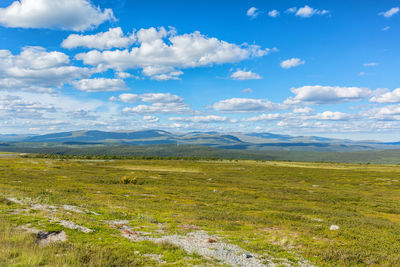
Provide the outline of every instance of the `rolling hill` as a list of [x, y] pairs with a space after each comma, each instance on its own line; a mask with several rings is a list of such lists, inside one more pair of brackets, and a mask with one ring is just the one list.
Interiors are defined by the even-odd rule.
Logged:
[[161, 130], [146, 130], [123, 132], [109, 132], [93, 130], [84, 130], [80, 131], [63, 132], [32, 136], [28, 135], [0, 135], [0, 142], [7, 143], [13, 142], [34, 143], [46, 143], [64, 145], [97, 145], [101, 144], [110, 145], [156, 145], [165, 144], [188, 145], [199, 145], [217, 148], [241, 150], [264, 151], [332, 151], [339, 152], [373, 150], [394, 149], [400, 149], [400, 142], [392, 142], [388, 143], [373, 141], [355, 141], [344, 139], [336, 139], [313, 136], [295, 136], [266, 133], [233, 133], [201, 132], [173, 133]]

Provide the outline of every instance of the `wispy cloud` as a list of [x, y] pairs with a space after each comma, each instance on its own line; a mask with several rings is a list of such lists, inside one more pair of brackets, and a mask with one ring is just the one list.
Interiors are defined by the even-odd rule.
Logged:
[[396, 14], [399, 13], [400, 9], [399, 7], [394, 7], [384, 12], [381, 12], [377, 14], [383, 16], [386, 18], [390, 18]]

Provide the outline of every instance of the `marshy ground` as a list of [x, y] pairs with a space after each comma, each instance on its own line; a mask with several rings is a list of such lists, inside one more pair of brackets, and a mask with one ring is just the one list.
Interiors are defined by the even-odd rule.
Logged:
[[[316, 163], [234, 161], [156, 160], [70, 160], [10, 157], [3, 154], [0, 160], [0, 266], [185, 266], [190, 265], [205, 266], [228, 265], [261, 266], [265, 265], [324, 266], [400, 266], [400, 166]], [[48, 237], [54, 238], [55, 242], [43, 241]]]

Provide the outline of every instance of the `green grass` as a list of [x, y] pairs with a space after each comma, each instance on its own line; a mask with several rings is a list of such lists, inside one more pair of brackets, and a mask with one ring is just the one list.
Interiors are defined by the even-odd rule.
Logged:
[[[159, 235], [156, 230], [162, 225], [167, 234], [184, 234], [189, 231], [178, 226], [185, 224], [197, 225], [208, 232], [218, 234], [228, 242], [239, 245], [252, 252], [269, 257], [287, 259], [294, 264], [302, 258], [318, 266], [400, 266], [400, 166], [321, 163], [182, 160], [125, 160], [103, 161], [71, 159], [63, 160], [33, 158], [0, 158], [0, 214], [0, 261], [6, 266], [89, 266], [157, 265], [143, 254], [161, 254], [168, 265], [174, 266], [215, 264], [196, 255], [188, 255], [182, 250], [173, 246], [156, 244], [147, 241], [135, 243], [121, 237], [118, 231], [107, 226], [103, 221], [112, 220], [130, 220], [130, 226]], [[93, 211], [101, 215], [73, 213], [69, 214], [60, 210], [53, 215], [60, 219], [68, 219], [96, 231], [86, 235], [75, 230], [66, 229], [49, 219], [46, 211], [33, 211], [12, 215], [13, 210], [27, 207], [7, 201], [4, 196], [31, 198], [37, 202], [56, 205], [70, 204]], [[15, 226], [28, 224], [47, 230], [65, 230], [69, 239], [66, 243], [45, 247], [35, 246], [34, 235], [15, 230]], [[329, 231], [332, 224], [341, 226], [338, 231]]]

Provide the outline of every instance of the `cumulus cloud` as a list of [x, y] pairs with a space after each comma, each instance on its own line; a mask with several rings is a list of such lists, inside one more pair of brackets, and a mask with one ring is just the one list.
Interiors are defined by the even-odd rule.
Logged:
[[170, 93], [148, 93], [140, 95], [140, 97], [144, 102], [157, 103], [182, 103], [184, 99], [176, 95], [174, 95]]
[[275, 18], [279, 16], [281, 14], [276, 10], [272, 10], [268, 12], [268, 16]]
[[294, 14], [297, 16], [305, 18], [309, 18], [315, 15], [325, 15], [329, 13], [329, 11], [327, 10], [323, 10], [315, 9], [307, 5], [304, 5], [306, 6], [300, 8], [294, 7], [290, 8], [285, 12]]
[[299, 66], [305, 64], [305, 61], [298, 58], [290, 58], [292, 59], [285, 60], [280, 63], [280, 66], [285, 69], [287, 69]]
[[247, 16], [251, 18], [256, 18], [260, 13], [258, 9], [259, 8], [253, 7], [252, 7], [248, 9], [246, 13]]
[[140, 97], [136, 94], [127, 93], [123, 94], [120, 94], [118, 98], [114, 98], [115, 100], [119, 100], [125, 103], [129, 103], [136, 102], [139, 98]]
[[169, 113], [170, 114], [191, 114], [193, 113], [189, 106], [184, 103], [182, 98], [176, 95], [169, 93], [147, 93], [138, 95], [134, 94], [122, 94], [118, 97], [113, 97], [109, 100], [117, 101], [121, 101], [126, 103], [130, 103], [138, 101], [139, 99], [143, 102], [153, 103], [150, 105], [145, 105], [143, 104], [132, 107], [124, 107], [123, 112], [127, 114], [131, 113], [144, 114]]
[[159, 120], [159, 118], [155, 116], [149, 115], [145, 116], [143, 116], [143, 120], [145, 120], [149, 122], [158, 122]]
[[316, 85], [314, 86], [305, 86], [298, 88], [292, 88], [291, 91], [297, 96], [289, 98], [284, 102], [287, 104], [292, 104], [306, 102], [306, 103], [321, 104], [330, 104], [343, 102], [354, 101], [358, 101], [366, 98], [372, 95], [372, 91], [367, 88], [352, 87], [324, 86]]
[[63, 53], [54, 51], [50, 52], [41, 47], [24, 47], [21, 53], [17, 55], [12, 54], [9, 50], [0, 50], [0, 89], [11, 90], [40, 91], [51, 92], [53, 87], [60, 87], [76, 79], [80, 79], [88, 77], [95, 71], [87, 68], [71, 66], [69, 57]]
[[397, 88], [390, 92], [383, 93], [373, 97], [370, 100], [370, 102], [383, 103], [400, 103], [400, 88]]
[[[180, 75], [183, 75], [183, 72], [181, 71], [173, 71], [171, 72], [170, 72], [162, 74], [150, 75], [152, 74], [148, 75], [151, 76], [151, 79], [159, 81], [174, 80], [180, 80]], [[144, 74], [148, 73], [146, 67], [143, 71]]]
[[340, 112], [326, 111], [325, 112], [319, 113], [311, 117], [314, 119], [321, 120], [348, 120], [353, 117], [352, 116], [348, 114]]
[[119, 78], [123, 79], [132, 78], [133, 76], [132, 74], [125, 72], [116, 72], [115, 75]]
[[183, 117], [173, 117], [169, 118], [169, 120], [174, 121], [188, 122], [199, 123], [218, 123], [227, 122], [231, 121], [226, 117], [224, 116], [208, 115], [207, 116], [203, 116]]
[[382, 27], [382, 31], [387, 31], [392, 27], [389, 26], [387, 26], [383, 28]]
[[197, 31], [189, 34], [177, 35], [174, 29], [167, 30], [162, 27], [157, 29], [153, 28], [141, 29], [136, 33], [137, 42], [138, 46], [135, 46], [130, 49], [107, 51], [103, 51], [93, 50], [86, 53], [77, 54], [75, 58], [82, 61], [86, 64], [94, 66], [99, 65], [119, 71], [123, 71], [129, 69], [142, 69], [142, 73], [146, 76], [158, 80], [178, 79], [183, 73], [180, 69], [209, 66], [216, 64], [235, 63], [246, 59], [265, 56], [272, 50], [270, 49], [263, 49], [256, 45], [251, 45], [245, 44], [239, 45], [230, 43], [203, 35]]
[[41, 120], [53, 124], [57, 124], [56, 122], [61, 120], [66, 121], [76, 113], [79, 111], [82, 114], [88, 114], [97, 110], [102, 104], [100, 101], [92, 100], [79, 100], [69, 97], [57, 94], [53, 94], [15, 91], [16, 92], [4, 92], [0, 92], [0, 114], [5, 116], [4, 120], [8, 121], [10, 123], [18, 121], [22, 119], [22, 122], [30, 123], [31, 126], [38, 123], [31, 120]]
[[380, 115], [400, 115], [400, 105], [391, 105], [389, 106], [383, 107], [379, 109], [377, 114]]
[[398, 7], [394, 7], [384, 12], [380, 12], [379, 15], [384, 16], [386, 18], [390, 18], [396, 14], [400, 11], [400, 8]]
[[262, 77], [258, 74], [251, 71], [240, 70], [240, 69], [232, 73], [230, 77], [235, 80], [245, 80], [258, 79], [262, 79]]
[[293, 109], [293, 113], [307, 114], [312, 112], [313, 110], [312, 108], [308, 107], [298, 107]]
[[281, 108], [279, 104], [273, 103], [267, 100], [259, 99], [237, 98], [232, 98], [230, 99], [222, 100], [214, 104], [213, 107], [215, 110], [228, 113], [234, 113], [255, 112], [262, 112], [276, 110]]
[[136, 36], [132, 34], [128, 36], [124, 36], [121, 27], [111, 28], [106, 32], [101, 32], [93, 35], [71, 34], [62, 42], [61, 46], [65, 48], [70, 49], [80, 47], [93, 48], [101, 50], [115, 48], [126, 48], [130, 46], [135, 40]]
[[258, 116], [243, 119], [241, 120], [247, 122], [251, 122], [266, 121], [264, 120], [268, 121], [280, 119], [284, 117], [284, 114], [275, 113], [272, 113], [268, 114], [262, 114]]
[[119, 91], [126, 90], [128, 89], [124, 81], [120, 79], [98, 78], [95, 78], [91, 79], [84, 79], [72, 82], [73, 86], [77, 89], [82, 91], [93, 92], [104, 92]]
[[18, 1], [14, 1], [10, 6], [4, 8], [0, 8], [0, 24], [6, 27], [19, 28], [43, 28], [82, 31], [94, 28], [106, 21], [113, 21], [115, 18], [111, 9], [104, 9], [104, 12], [98, 7], [94, 6], [89, 0], [22, 0]]
[[364, 63], [363, 66], [368, 67], [373, 67], [379, 65], [375, 62], [370, 62], [368, 63]]
[[373, 109], [365, 112], [364, 116], [367, 116], [376, 120], [383, 121], [396, 121], [396, 122], [400, 120], [400, 105], [390, 105], [385, 107], [377, 108]]
[[133, 107], [127, 107], [123, 109], [124, 114], [125, 113], [129, 113], [148, 114], [166, 113], [173, 114], [179, 114], [192, 113], [190, 109], [187, 104], [181, 103], [154, 103], [150, 105], [140, 105]]
[[126, 103], [130, 103], [138, 101], [140, 98], [142, 102], [157, 103], [183, 103], [183, 98], [176, 95], [174, 95], [170, 93], [147, 93], [139, 95], [135, 94], [126, 93], [122, 94], [117, 97], [111, 97], [110, 100], [114, 101], [118, 101], [118, 100]]

